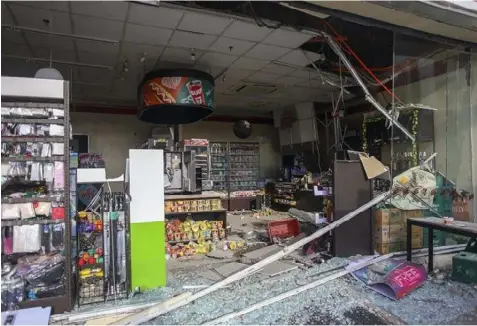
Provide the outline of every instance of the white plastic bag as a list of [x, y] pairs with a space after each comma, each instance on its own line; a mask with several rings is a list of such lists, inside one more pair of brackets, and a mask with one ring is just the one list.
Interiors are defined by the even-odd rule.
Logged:
[[1, 219], [3, 220], [18, 219], [21, 217], [20, 212], [19, 205], [17, 204], [3, 204], [1, 205], [2, 211]]

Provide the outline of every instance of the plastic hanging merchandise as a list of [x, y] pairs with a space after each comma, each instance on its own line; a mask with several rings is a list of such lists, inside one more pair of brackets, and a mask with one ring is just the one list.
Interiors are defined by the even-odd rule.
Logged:
[[41, 239], [40, 224], [34, 225], [28, 225], [14, 226], [13, 233], [13, 253], [19, 253], [38, 252], [41, 248]]
[[2, 228], [2, 251], [5, 255], [9, 255], [13, 254], [13, 228], [11, 227], [6, 227]]
[[59, 161], [55, 161], [54, 166], [54, 189], [63, 189], [65, 184], [64, 164], [64, 162]]
[[21, 215], [21, 219], [26, 219], [33, 218], [36, 216], [34, 208], [33, 203], [20, 203], [19, 206]]
[[1, 219], [3, 220], [18, 219], [21, 217], [19, 205], [17, 204], [2, 204], [1, 206], [2, 212]]

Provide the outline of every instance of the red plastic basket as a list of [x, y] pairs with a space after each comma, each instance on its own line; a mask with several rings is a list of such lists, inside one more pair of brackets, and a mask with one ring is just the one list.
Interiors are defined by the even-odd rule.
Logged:
[[300, 226], [298, 220], [294, 219], [285, 219], [281, 220], [271, 221], [268, 224], [268, 234], [271, 241], [276, 238], [288, 238], [296, 236], [300, 234]]

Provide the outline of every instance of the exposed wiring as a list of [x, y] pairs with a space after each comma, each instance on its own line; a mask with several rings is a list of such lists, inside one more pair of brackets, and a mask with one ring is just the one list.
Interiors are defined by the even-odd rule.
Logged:
[[270, 29], [277, 29], [284, 25], [283, 24], [282, 22], [277, 23], [275, 26], [269, 25], [262, 20], [256, 13], [254, 9], [251, 1], [248, 1], [247, 3], [253, 15], [253, 17], [256, 23], [259, 27], [266, 27]]
[[[374, 74], [364, 63], [357, 55], [348, 45], [345, 41], [341, 41], [340, 44], [343, 44], [345, 47], [349, 52], [358, 62], [363, 68], [381, 87], [399, 102], [399, 103], [404, 104], [391, 90], [382, 83], [382, 81], [377, 78]], [[324, 22], [336, 36], [340, 36], [339, 35], [335, 29], [326, 21], [324, 21]]]

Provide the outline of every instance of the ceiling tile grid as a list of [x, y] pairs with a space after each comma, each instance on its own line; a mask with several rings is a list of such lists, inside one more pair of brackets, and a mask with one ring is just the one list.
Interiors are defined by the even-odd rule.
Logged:
[[44, 20], [49, 20], [51, 23], [51, 28], [53, 32], [71, 33], [70, 17], [67, 13], [48, 10], [20, 5], [22, 2], [9, 2], [8, 5], [10, 7], [18, 25], [48, 31], [49, 27]]
[[215, 35], [207, 35], [198, 33], [194, 33], [185, 31], [180, 31], [176, 30], [169, 41], [169, 45], [187, 48], [196, 49], [207, 50], [217, 38]]
[[183, 11], [161, 7], [161, 10], [154, 10], [155, 8], [150, 6], [144, 5], [140, 5], [132, 4], [130, 10], [128, 22], [140, 25], [144, 25], [149, 26], [166, 28], [171, 29], [175, 29], [178, 25], [184, 14]]
[[279, 75], [287, 75], [295, 71], [297, 69], [295, 68], [275, 63], [271, 63], [260, 70], [260, 71], [268, 73], [271, 73]]
[[95, 38], [103, 38], [113, 40], [120, 40], [122, 35], [123, 26], [123, 22], [116, 21], [98, 18], [79, 15], [72, 15], [73, 24], [74, 24], [75, 33], [79, 35], [87, 36]]
[[258, 42], [265, 38], [269, 34], [273, 31], [265, 27], [260, 27], [255, 24], [253, 24], [236, 20], [224, 31], [223, 36], [242, 40]]
[[268, 45], [260, 43], [259, 43], [246, 53], [245, 56], [250, 58], [268, 60], [275, 60], [281, 57], [287, 53], [290, 52], [290, 49], [285, 48], [272, 45]]
[[258, 71], [253, 74], [247, 77], [246, 80], [249, 81], [257, 82], [270, 83], [274, 83], [275, 80], [280, 77], [280, 76], [276, 74], [266, 73], [259, 71]]
[[[67, 1], [21, 1], [21, 5], [31, 7], [43, 9], [47, 10], [51, 10], [64, 12], [68, 12], [69, 10]], [[7, 2], [12, 3], [12, 0]]]
[[178, 30], [213, 35], [220, 35], [225, 29], [228, 25], [230, 25], [234, 20], [225, 18], [208, 15], [201, 14], [193, 12], [186, 12], [180, 23], [177, 27]]
[[44, 47], [51, 48], [54, 53], [57, 50], [74, 52], [74, 44], [73, 40], [68, 38], [57, 36], [44, 34], [32, 33], [25, 33], [25, 36], [30, 46], [35, 47]]
[[293, 31], [289, 31], [285, 29], [275, 29], [265, 38], [261, 41], [265, 44], [275, 45], [292, 49], [298, 48], [300, 46], [304, 43], [308, 41], [311, 37], [310, 35]]
[[271, 61], [267, 60], [254, 59], [252, 58], [241, 57], [235, 61], [230, 67], [236, 69], [254, 70], [254, 71], [262, 69], [264, 67], [270, 63], [270, 62]]
[[82, 15], [114, 20], [123, 21], [126, 19], [126, 15], [128, 10], [128, 3], [124, 1], [71, 1], [72, 13]]
[[134, 43], [140, 43], [150, 45], [167, 45], [172, 34], [173, 30], [162, 28], [151, 27], [127, 23], [125, 32], [124, 41]]
[[[191, 49], [177, 48], [167, 47], [162, 53], [160, 60], [162, 61], [182, 63], [190, 65], [194, 65], [196, 60], [202, 56], [204, 52], [199, 50], [192, 51]], [[191, 55], [194, 54], [194, 57]]]
[[238, 59], [238, 56], [231, 55], [218, 53], [217, 53], [208, 52], [201, 56], [201, 57], [199, 61], [198, 60], [198, 64], [210, 66], [227, 67], [231, 65], [232, 63]]
[[[251, 107], [255, 110], [270, 110], [295, 100], [323, 99], [322, 93], [331, 91], [329, 86], [323, 88], [318, 72], [305, 68], [310, 62], [298, 47], [311, 38], [309, 34], [283, 28], [271, 29], [238, 19], [184, 9], [170, 8], [165, 4], [157, 5], [147, 5], [135, 2], [99, 2], [62, 4], [10, 3], [14, 16], [2, 9], [2, 23], [17, 20], [19, 25], [48, 31], [43, 19], [52, 16], [54, 32], [72, 34], [74, 29], [75, 34], [83, 37], [102, 38], [118, 42], [115, 46], [106, 42], [84, 39], [52, 36], [50, 45], [50, 37], [46, 34], [25, 32], [21, 33], [4, 31], [2, 42], [3, 54], [29, 57], [33, 55], [45, 59], [49, 58], [50, 47], [54, 60], [78, 62], [83, 65], [100, 65], [115, 67], [113, 71], [91, 67], [75, 67], [74, 78], [81, 83], [103, 84], [101, 96], [134, 101], [137, 86], [145, 72], [150, 69], [173, 68], [186, 68], [207, 71], [216, 79], [217, 106]], [[230, 89], [246, 83], [262, 83], [278, 85], [279, 90], [271, 94], [260, 94], [251, 96], [235, 95], [223, 95]], [[82, 98], [87, 97], [89, 87], [78, 87]], [[319, 55], [307, 51], [310, 60], [319, 60]], [[123, 71], [126, 59], [128, 63], [128, 72]], [[52, 63], [66, 71], [63, 64]], [[39, 66], [46, 66], [49, 62], [40, 62]], [[33, 50], [33, 54], [29, 53], [27, 43]], [[26, 44], [21, 35], [26, 35]], [[84, 69], [98, 71], [93, 73]], [[5, 44], [11, 49], [6, 50]]]
[[253, 47], [256, 43], [252, 42], [235, 39], [223, 37], [219, 37], [209, 48], [210, 50], [222, 53], [241, 56]]

